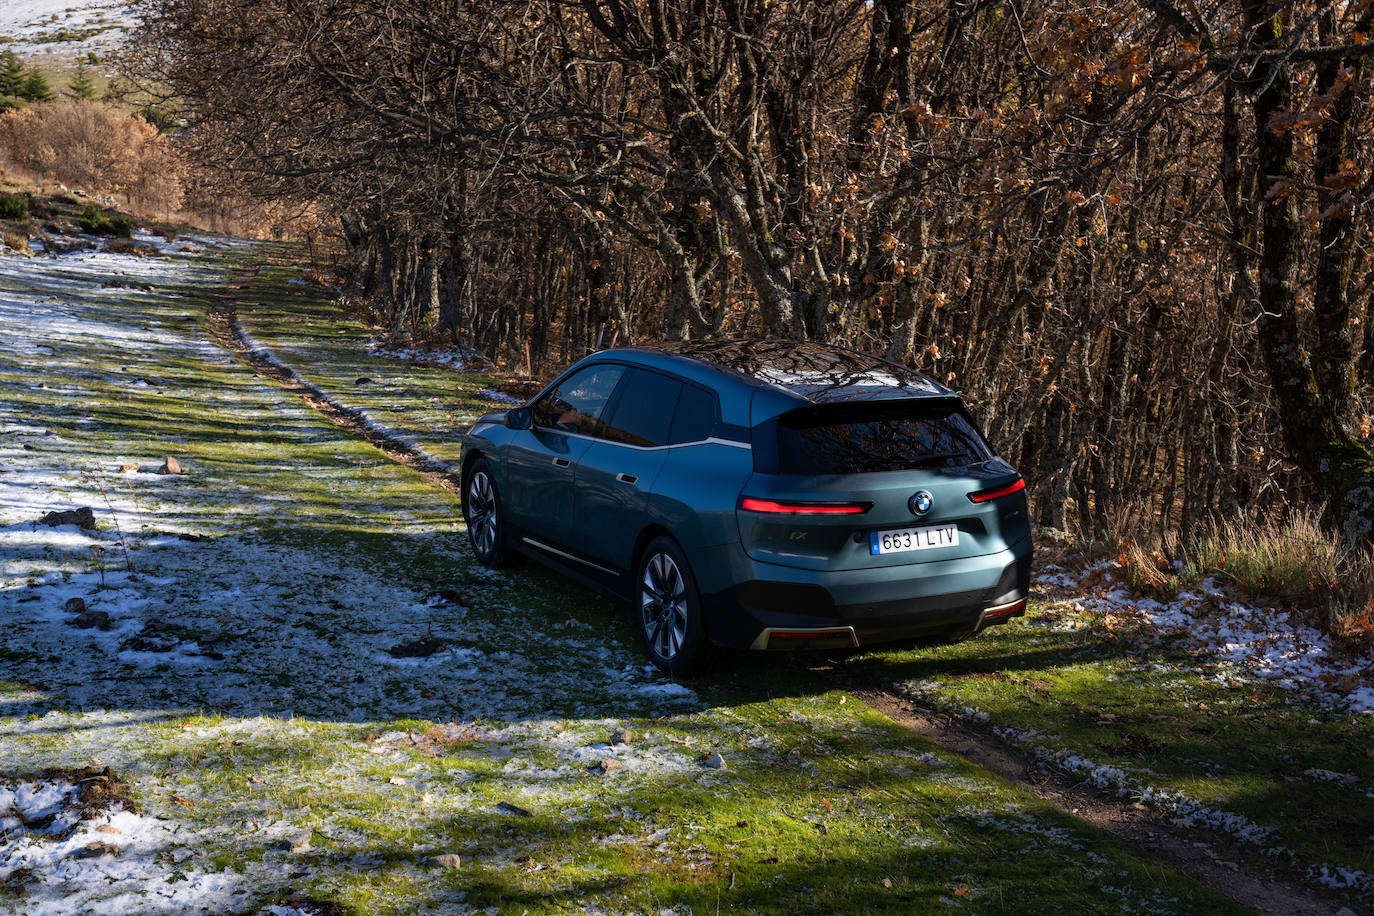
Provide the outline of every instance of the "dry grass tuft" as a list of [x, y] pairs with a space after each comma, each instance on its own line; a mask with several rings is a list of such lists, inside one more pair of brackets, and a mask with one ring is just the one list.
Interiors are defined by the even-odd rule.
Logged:
[[1354, 554], [1321, 526], [1319, 513], [1303, 512], [1262, 524], [1233, 523], [1216, 526], [1182, 544], [1172, 539], [1157, 548], [1129, 542], [1118, 543], [1115, 553], [1132, 588], [1166, 601], [1175, 597], [1183, 586], [1210, 577], [1227, 584], [1248, 598], [1266, 600], [1300, 610], [1347, 646], [1358, 650], [1374, 648], [1374, 553]]
[[19, 254], [26, 255], [31, 255], [32, 251], [29, 245], [27, 235], [15, 230], [5, 229], [3, 232], [3, 242], [4, 246]]

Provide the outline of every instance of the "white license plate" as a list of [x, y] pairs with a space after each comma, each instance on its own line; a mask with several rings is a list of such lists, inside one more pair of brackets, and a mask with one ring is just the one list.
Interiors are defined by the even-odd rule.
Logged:
[[958, 542], [958, 530], [956, 525], [933, 526], [870, 532], [870, 553], [874, 555], [957, 546]]

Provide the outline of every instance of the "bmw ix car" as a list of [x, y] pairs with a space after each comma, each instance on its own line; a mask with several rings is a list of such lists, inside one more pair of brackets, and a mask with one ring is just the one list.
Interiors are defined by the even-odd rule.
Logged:
[[1024, 479], [991, 450], [957, 393], [908, 368], [861, 352], [815, 343], [752, 341], [706, 341], [604, 351], [583, 358], [523, 406], [481, 417], [463, 439], [462, 507], [474, 556], [495, 568], [522, 554], [629, 603], [649, 657], [660, 669], [680, 675], [701, 666], [716, 645], [760, 650], [847, 649], [911, 638], [961, 638], [1025, 613], [1032, 547]]

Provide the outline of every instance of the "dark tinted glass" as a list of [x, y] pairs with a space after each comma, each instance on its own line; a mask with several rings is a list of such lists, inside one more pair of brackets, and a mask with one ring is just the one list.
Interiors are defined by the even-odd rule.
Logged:
[[674, 444], [696, 442], [706, 439], [710, 436], [716, 419], [716, 404], [714, 396], [710, 392], [692, 385], [685, 385], [678, 403], [669, 441]]
[[532, 420], [536, 426], [595, 436], [598, 419], [625, 369], [618, 365], [597, 365], [588, 367], [563, 380], [558, 386], [531, 405]]
[[683, 386], [680, 381], [652, 372], [631, 368], [612, 416], [598, 434], [609, 440], [639, 446], [658, 446], [667, 444], [675, 406]]
[[993, 457], [983, 440], [961, 411], [948, 405], [921, 405], [917, 404], [850, 408], [806, 408], [784, 415], [779, 422], [780, 470], [787, 474], [848, 474], [916, 469], [966, 466]]

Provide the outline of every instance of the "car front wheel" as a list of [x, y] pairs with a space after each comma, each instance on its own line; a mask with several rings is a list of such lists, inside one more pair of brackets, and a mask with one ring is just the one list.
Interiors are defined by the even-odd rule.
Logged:
[[463, 512], [473, 553], [480, 563], [490, 568], [499, 568], [506, 563], [506, 553], [503, 542], [504, 535], [501, 500], [490, 466], [485, 458], [479, 458], [472, 468], [463, 491]]
[[680, 675], [699, 670], [704, 659], [705, 635], [696, 583], [682, 549], [670, 538], [660, 537], [651, 542], [644, 550], [638, 568], [637, 615], [645, 648], [654, 664], [667, 673]]

